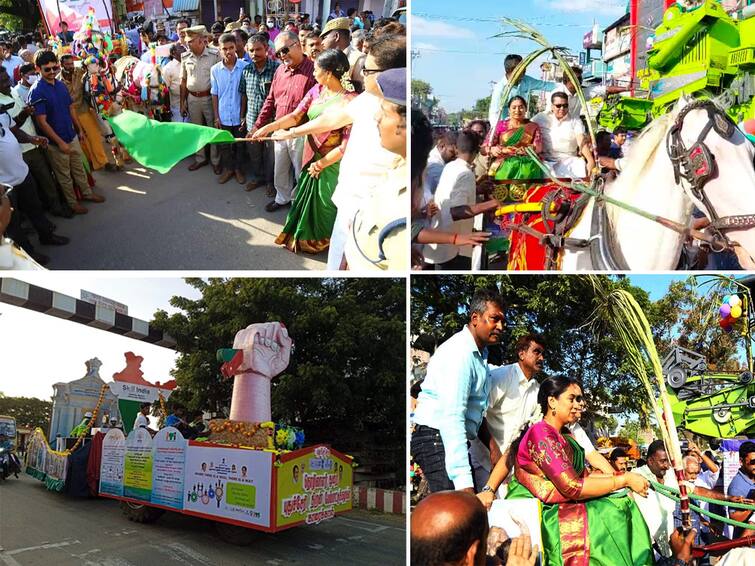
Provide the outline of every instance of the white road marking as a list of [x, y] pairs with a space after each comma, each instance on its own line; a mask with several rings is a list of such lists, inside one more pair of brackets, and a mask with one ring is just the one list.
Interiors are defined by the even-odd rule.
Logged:
[[307, 545], [308, 547], [309, 548], [313, 550], [321, 550], [325, 547], [323, 545], [317, 544], [313, 544], [311, 545]]
[[[338, 520], [353, 524], [356, 528], [367, 531], [373, 533], [378, 533], [390, 529], [391, 527], [370, 522], [362, 521], [340, 517]], [[361, 525], [367, 525], [365, 526], [359, 526]]]
[[89, 555], [89, 554], [93, 554], [99, 552], [101, 552], [101, 549], [95, 548], [81, 554], [71, 554], [71, 556], [78, 558], [83, 558]]
[[11, 551], [7, 551], [6, 554], [11, 555], [20, 554], [18, 553], [34, 550], [63, 547], [74, 544], [80, 544], [80, 541], [76, 540], [74, 541], [64, 541], [57, 543], [49, 543], [36, 546], [17, 549]]
[[2, 560], [2, 562], [8, 566], [21, 566], [21, 564], [12, 557], [5, 552], [0, 551], [0, 560]]

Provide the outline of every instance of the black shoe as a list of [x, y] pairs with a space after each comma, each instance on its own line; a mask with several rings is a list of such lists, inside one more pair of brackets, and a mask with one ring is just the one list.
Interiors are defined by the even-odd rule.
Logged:
[[43, 266], [49, 263], [50, 259], [49, 256], [40, 253], [35, 251], [28, 254], [33, 259], [39, 264]]
[[265, 210], [268, 212], [274, 212], [282, 208], [288, 207], [291, 206], [291, 202], [290, 202], [283, 204], [278, 204], [277, 202], [273, 201], [272, 201], [265, 206]]
[[51, 233], [50, 235], [44, 238], [40, 237], [40, 243], [44, 245], [58, 246], [67, 245], [71, 240], [67, 237]]
[[74, 214], [70, 207], [66, 204], [54, 207], [50, 210], [50, 214], [57, 217], [72, 218]]

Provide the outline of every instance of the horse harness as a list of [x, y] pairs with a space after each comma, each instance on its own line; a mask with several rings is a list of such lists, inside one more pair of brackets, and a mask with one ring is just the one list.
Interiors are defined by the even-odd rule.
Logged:
[[[729, 139], [734, 133], [736, 126], [728, 115], [709, 100], [699, 100], [688, 105], [680, 112], [666, 137], [667, 152], [673, 166], [676, 184], [681, 186], [681, 179], [687, 180], [692, 195], [702, 203], [711, 222], [705, 231], [710, 233], [711, 238], [704, 242], [715, 252], [721, 252], [738, 246], [737, 242], [732, 242], [724, 231], [747, 229], [755, 227], [755, 214], [743, 215], [719, 216], [705, 191], [705, 186], [716, 173], [717, 166], [715, 157], [705, 143], [705, 139], [712, 129], [724, 139]], [[702, 109], [707, 111], [708, 121], [690, 148], [686, 147], [681, 136], [684, 119], [691, 110]]]

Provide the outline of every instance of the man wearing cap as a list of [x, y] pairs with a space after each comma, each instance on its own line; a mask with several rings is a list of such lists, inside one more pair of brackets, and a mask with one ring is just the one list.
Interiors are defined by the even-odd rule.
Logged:
[[351, 45], [350, 25], [350, 21], [348, 17], [343, 17], [328, 21], [325, 27], [320, 35], [322, 42], [323, 49], [339, 49], [347, 56], [350, 66], [350, 79], [357, 93], [363, 90], [363, 80], [362, 72], [366, 55]]
[[378, 127], [382, 147], [399, 157], [386, 173], [385, 180], [374, 188], [370, 196], [362, 201], [362, 205], [355, 213], [345, 250], [346, 262], [350, 270], [393, 270], [406, 269], [408, 262], [409, 242], [406, 215], [410, 203], [407, 182], [406, 152], [407, 144], [406, 119], [406, 68], [396, 68], [383, 71], [377, 79], [377, 85], [381, 92], [382, 98], [378, 120]]
[[[204, 25], [186, 28], [184, 32], [189, 50], [181, 55], [181, 83], [180, 90], [181, 96], [180, 107], [182, 116], [188, 116], [191, 123], [213, 127], [214, 117], [211, 95], [211, 67], [221, 60], [217, 49], [207, 46], [205, 40], [208, 34]], [[205, 149], [203, 146], [195, 155], [195, 162], [189, 166], [189, 171], [194, 171], [207, 164]], [[210, 144], [210, 152], [211, 160], [215, 174], [220, 174], [220, 159], [216, 144]]]
[[[269, 93], [254, 124], [255, 131], [247, 137], [256, 140], [263, 138], [271, 132], [266, 125], [294, 111], [305, 95], [315, 85], [314, 72], [314, 63], [304, 55], [297, 35], [291, 32], [281, 31], [275, 41], [276, 56], [280, 58], [282, 63], [275, 72]], [[293, 196], [293, 190], [302, 167], [303, 139], [286, 139], [274, 142], [274, 173], [275, 199], [264, 207], [269, 213], [290, 205]]]

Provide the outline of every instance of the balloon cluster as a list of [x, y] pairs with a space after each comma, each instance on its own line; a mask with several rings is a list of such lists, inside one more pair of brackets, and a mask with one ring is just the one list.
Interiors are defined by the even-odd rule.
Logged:
[[733, 294], [725, 296], [719, 309], [720, 318], [719, 325], [722, 329], [728, 333], [734, 329], [734, 325], [742, 318], [743, 312], [743, 306], [742, 301], [738, 295]]

